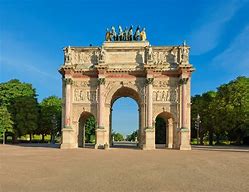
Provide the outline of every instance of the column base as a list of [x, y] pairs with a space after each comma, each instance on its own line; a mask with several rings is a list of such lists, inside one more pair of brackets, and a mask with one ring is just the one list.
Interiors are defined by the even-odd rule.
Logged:
[[172, 144], [168, 144], [167, 148], [173, 148], [173, 144], [171, 143]]
[[78, 148], [77, 144], [75, 143], [74, 136], [74, 130], [72, 128], [68, 127], [64, 128], [62, 130], [62, 142], [60, 146], [61, 149], [67, 149]]
[[180, 140], [181, 138], [180, 148], [178, 149], [183, 150], [191, 150], [191, 147], [189, 138], [189, 134], [190, 132], [188, 128], [181, 128], [180, 131]]
[[102, 149], [104, 148], [106, 143], [105, 142], [104, 137], [105, 139], [105, 134], [106, 130], [102, 127], [98, 127], [95, 132], [96, 132], [96, 140], [95, 149]]
[[145, 143], [142, 148], [144, 150], [154, 150], [155, 148], [155, 130], [152, 128], [146, 128], [145, 131]]
[[72, 149], [79, 148], [75, 145], [77, 144], [68, 143], [64, 143], [60, 145], [60, 149]]

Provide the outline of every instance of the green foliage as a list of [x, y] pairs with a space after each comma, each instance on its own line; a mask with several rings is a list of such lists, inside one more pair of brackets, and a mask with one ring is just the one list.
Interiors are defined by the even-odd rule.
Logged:
[[3, 132], [13, 132], [13, 121], [11, 119], [11, 115], [8, 111], [7, 107], [3, 106], [0, 106], [0, 136], [2, 136]]
[[95, 116], [91, 116], [86, 120], [85, 125], [85, 142], [88, 143], [95, 143], [95, 135], [96, 121], [94, 117]]
[[209, 138], [209, 144], [213, 144], [213, 137], [216, 136], [216, 143], [219, 144], [222, 137], [229, 136], [230, 141], [236, 141], [236, 143], [240, 144], [244, 137], [249, 136], [249, 78], [245, 77], [238, 77], [238, 78], [226, 84], [222, 85], [218, 88], [217, 92], [210, 91], [201, 95], [197, 95], [192, 98], [192, 113], [191, 111], [192, 121], [191, 123], [192, 127], [192, 137], [195, 137], [196, 130], [194, 128], [194, 122], [196, 119], [197, 114], [199, 114], [201, 118], [200, 133], [202, 139], [205, 134], [208, 134]]
[[138, 130], [135, 131], [131, 133], [133, 134], [127, 135], [127, 140], [130, 141], [135, 141], [136, 137], [138, 137]]
[[223, 85], [218, 88], [218, 99], [220, 103], [221, 107], [222, 118], [225, 123], [226, 121], [226, 131], [228, 131], [229, 138], [236, 141], [236, 143], [240, 144], [244, 136], [249, 136], [249, 78], [243, 77], [238, 77], [236, 80], [232, 81], [227, 84]]
[[9, 81], [5, 83], [1, 83], [0, 86], [0, 105], [3, 106], [7, 106], [8, 111], [11, 113], [12, 119], [14, 123], [13, 125], [13, 129], [16, 136], [20, 136], [24, 134], [31, 134], [37, 129], [38, 111], [38, 105], [36, 97], [36, 93], [34, 88], [32, 88], [32, 85], [27, 83], [23, 83], [18, 80], [14, 79]]
[[112, 135], [113, 138], [114, 136], [114, 140], [117, 141], [124, 141], [124, 138], [122, 134], [120, 133], [113, 132]]
[[10, 106], [12, 103], [12, 101], [19, 97], [21, 97], [26, 96], [35, 98], [36, 96], [36, 92], [34, 88], [32, 88], [32, 85], [27, 83], [23, 83], [16, 79], [14, 79], [4, 83], [0, 83], [0, 105]]
[[39, 127], [36, 131], [37, 134], [41, 134], [44, 135], [49, 134], [53, 135], [61, 131], [61, 113], [62, 107], [61, 109], [62, 102], [61, 104], [61, 99], [55, 96], [50, 96], [50, 97], [43, 99], [39, 106], [40, 111], [39, 120]]
[[19, 136], [26, 134], [33, 134], [37, 128], [38, 122], [38, 104], [36, 98], [31, 97], [27, 96], [21, 96], [23, 97], [18, 97], [13, 100], [11, 109], [13, 117], [14, 123], [14, 127], [15, 133]]

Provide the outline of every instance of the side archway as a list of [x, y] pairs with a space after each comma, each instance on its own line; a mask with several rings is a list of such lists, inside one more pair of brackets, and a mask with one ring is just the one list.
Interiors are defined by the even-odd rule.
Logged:
[[172, 114], [168, 112], [162, 112], [158, 114], [155, 119], [155, 141], [156, 147], [160, 148], [165, 147], [172, 148], [173, 144], [173, 135], [174, 123], [174, 119]]
[[89, 112], [82, 112], [79, 118], [78, 127], [78, 147], [86, 147], [86, 142], [88, 143], [92, 143], [94, 147], [95, 141], [95, 135], [96, 121], [94, 115]]

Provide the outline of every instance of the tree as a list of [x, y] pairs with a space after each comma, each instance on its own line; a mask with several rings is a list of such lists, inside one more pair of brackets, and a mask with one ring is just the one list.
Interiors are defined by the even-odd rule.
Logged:
[[117, 141], [123, 141], [124, 139], [123, 135], [120, 133], [113, 132], [112, 135], [113, 138], [114, 136], [114, 140]]
[[51, 136], [51, 141], [53, 142], [55, 134], [60, 132], [61, 130], [61, 113], [62, 107], [61, 109], [62, 102], [61, 104], [61, 99], [55, 96], [50, 96], [50, 97], [43, 99], [41, 103], [39, 105], [39, 126], [37, 130], [36, 131], [37, 134], [41, 134], [42, 136], [42, 142], [44, 142], [44, 139], [45, 135], [50, 134]]
[[95, 135], [96, 121], [94, 117], [95, 116], [91, 116], [86, 120], [85, 127], [85, 139], [87, 143], [91, 143], [95, 142]]
[[[192, 133], [197, 132], [193, 129], [194, 127], [194, 122], [198, 113], [201, 117], [201, 126], [200, 124], [201, 132], [200, 130], [201, 142], [203, 139], [204, 134], [208, 134], [209, 138], [209, 144], [212, 145], [214, 136], [216, 136], [216, 142], [218, 145], [222, 136], [228, 136], [230, 141], [236, 141], [237, 144], [241, 144], [242, 140], [249, 137], [249, 78], [245, 77], [238, 77], [238, 78], [230, 82], [219, 87], [217, 92], [210, 91], [203, 94], [192, 97], [192, 108], [191, 112], [192, 120], [191, 127], [192, 125]], [[193, 133], [191, 137], [195, 136]]]
[[8, 110], [11, 114], [12, 119], [14, 123], [13, 126], [14, 136], [15, 140], [17, 136], [20, 136], [28, 133], [31, 137], [31, 135], [37, 127], [38, 112], [37, 107], [38, 105], [36, 97], [36, 92], [34, 88], [33, 88], [31, 84], [19, 82], [21, 81], [14, 79], [4, 83], [0, 83], [0, 105], [2, 106], [6, 106]]
[[35, 97], [37, 96], [36, 93], [35, 89], [32, 86], [32, 84], [24, 83], [23, 83], [16, 79], [14, 79], [4, 83], [0, 83], [0, 105], [9, 106], [11, 105], [13, 100], [14, 100], [18, 97], [27, 96], [36, 98]]
[[5, 140], [5, 132], [13, 132], [13, 121], [11, 119], [11, 114], [8, 112], [7, 107], [3, 106], [1, 106], [0, 109], [0, 136], [4, 135], [3, 136], [3, 143], [6, 143], [4, 142]]
[[212, 145], [213, 143], [213, 139], [215, 124], [215, 108], [216, 92], [212, 91], [207, 91], [209, 92], [204, 93], [201, 95], [197, 95], [193, 97], [192, 98], [192, 108], [191, 113], [192, 118], [191, 125], [193, 133], [196, 133], [197, 130], [194, 129], [195, 126], [194, 125], [196, 120], [197, 114], [199, 114], [201, 118], [200, 131], [200, 143], [203, 144], [203, 138], [205, 134], [208, 134], [209, 138], [209, 144]]
[[130, 141], [135, 141], [136, 139], [137, 136], [138, 138], [138, 130], [135, 131], [131, 133], [133, 134], [127, 135], [127, 140]]
[[15, 133], [19, 136], [27, 134], [31, 135], [30, 136], [30, 143], [32, 139], [32, 134], [34, 134], [38, 127], [38, 106], [37, 99], [32, 97], [24, 96], [20, 97], [18, 97], [13, 100], [12, 109], [13, 119], [15, 123], [14, 125]]
[[245, 77], [238, 77], [238, 78], [232, 81], [231, 81], [227, 84], [221, 85], [218, 89], [218, 98], [220, 102], [221, 108], [221, 112], [223, 116], [223, 121], [229, 136], [230, 140], [235, 140], [237, 144], [241, 144], [242, 141], [244, 137], [249, 136], [249, 78]]

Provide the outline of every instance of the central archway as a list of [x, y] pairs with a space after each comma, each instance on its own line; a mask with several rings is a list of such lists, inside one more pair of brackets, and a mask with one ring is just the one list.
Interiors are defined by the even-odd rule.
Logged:
[[[111, 147], [119, 147], [119, 148], [123, 147], [125, 148], [129, 147], [138, 148], [136, 147], [140, 146], [141, 140], [140, 138], [141, 134], [141, 123], [140, 102], [141, 100], [139, 94], [136, 90], [133, 89], [128, 87], [123, 86], [119, 88], [118, 88], [114, 94], [113, 93], [111, 101], [110, 104], [109, 126], [109, 142]], [[138, 115], [137, 116], [137, 121], [138, 123], [130, 125], [126, 125], [132, 127], [133, 134], [136, 134], [132, 140], [133, 141], [126, 141], [117, 143], [117, 142], [113, 140], [112, 134], [113, 128], [113, 113], [117, 111], [113, 111], [114, 102], [115, 103], [119, 101], [116, 101], [122, 98], [126, 98], [127, 97], [131, 99], [130, 105], [131, 103], [134, 107], [134, 102], [135, 102], [137, 110]], [[129, 121], [130, 120], [126, 121], [129, 122]]]

